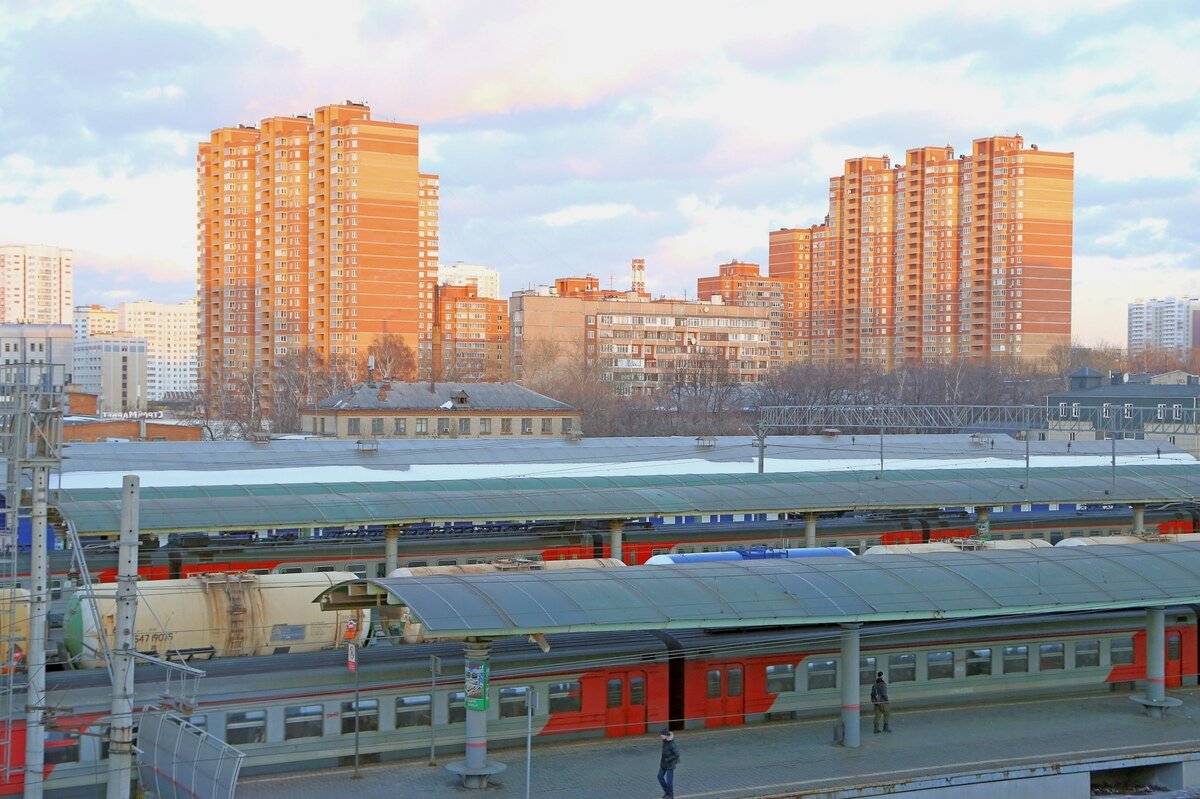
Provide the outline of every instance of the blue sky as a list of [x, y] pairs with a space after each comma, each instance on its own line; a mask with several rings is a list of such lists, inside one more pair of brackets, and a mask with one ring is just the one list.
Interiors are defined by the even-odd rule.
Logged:
[[827, 181], [848, 157], [947, 143], [964, 152], [974, 137], [1018, 132], [1042, 148], [1076, 153], [1074, 333], [1081, 342], [1124, 342], [1125, 304], [1138, 297], [1200, 292], [1200, 6], [1188, 0], [1007, 1], [1000, 10], [973, 3], [909, 0], [904, 3], [501, 2], [345, 0], [324, 6], [277, 1], [0, 0], [0, 242], [54, 243], [76, 249], [76, 301], [112, 304], [125, 299], [183, 300], [195, 291], [195, 146], [211, 129], [350, 99], [369, 101], [376, 117], [421, 125], [421, 169], [442, 175], [441, 257], [499, 268], [504, 291], [588, 272], [624, 288], [630, 259], [644, 257], [653, 293], [695, 296], [695, 278], [734, 258], [765, 264], [768, 231], [820, 222], [826, 212]]

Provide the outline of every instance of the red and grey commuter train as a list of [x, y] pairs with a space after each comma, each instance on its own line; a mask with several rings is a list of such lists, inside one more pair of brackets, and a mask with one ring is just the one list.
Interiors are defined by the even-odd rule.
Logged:
[[[354, 531], [328, 531], [319, 537], [301, 538], [288, 533], [261, 536], [250, 533], [172, 535], [163, 547], [142, 547], [138, 572], [143, 579], [174, 579], [215, 572], [246, 572], [254, 574], [347, 571], [376, 578], [385, 574], [383, 533], [381, 529], [368, 528]], [[404, 529], [399, 538], [399, 565], [412, 567], [458, 565], [492, 561], [504, 557], [551, 561], [611, 557], [607, 524], [532, 523], [418, 525]], [[733, 516], [685, 519], [696, 523], [661, 524], [649, 521], [627, 522], [623, 536], [623, 561], [636, 566], [656, 555], [707, 552], [761, 546], [784, 548], [805, 545], [804, 519], [767, 519], [760, 515], [735, 522]], [[817, 520], [818, 546], [843, 546], [858, 552], [875, 545], [924, 543], [974, 536], [973, 518], [962, 511], [831, 516]], [[1132, 511], [1124, 505], [1082, 510], [1006, 512], [991, 515], [990, 536], [993, 540], [1041, 539], [1053, 543], [1069, 537], [1122, 535], [1132, 533]], [[1188, 505], [1147, 510], [1145, 524], [1149, 531], [1164, 533], [1200, 533], [1200, 507]], [[92, 580], [111, 583], [116, 578], [116, 545], [110, 541], [90, 545], [86, 551]], [[51, 556], [52, 590], [59, 591], [74, 568], [69, 551], [55, 551]]]
[[[524, 741], [530, 691], [538, 695], [531, 718], [538, 738], [639, 735], [668, 724], [675, 728], [721, 727], [802, 718], [836, 717], [840, 706], [838, 630], [830, 626], [783, 629], [668, 632], [550, 636], [548, 654], [522, 640], [508, 639], [494, 643], [489, 698], [489, 738], [494, 747]], [[365, 762], [422, 755], [434, 743], [445, 757], [461, 753], [465, 722], [462, 647], [456, 643], [369, 646], [358, 654], [358, 700], [341, 651], [231, 658], [207, 662], [188, 720], [246, 752], [243, 774], [351, 764], [356, 730]], [[1106, 612], [952, 622], [866, 625], [862, 630], [858, 679], [865, 696], [876, 671], [883, 671], [906, 708], [1128, 689], [1146, 674], [1145, 612]], [[47, 795], [93, 795], [105, 779], [105, 718], [112, 702], [106, 672], [98, 670], [48, 674], [48, 697], [72, 710], [52, 719], [47, 734]], [[1197, 608], [1172, 606], [1167, 612], [1165, 652], [1168, 687], [1195, 684], [1198, 658]], [[150, 704], [160, 695], [165, 677], [157, 667], [138, 666], [137, 705]], [[439, 655], [444, 671], [433, 689], [428, 656]], [[17, 794], [20, 784], [0, 785], [0, 794]]]

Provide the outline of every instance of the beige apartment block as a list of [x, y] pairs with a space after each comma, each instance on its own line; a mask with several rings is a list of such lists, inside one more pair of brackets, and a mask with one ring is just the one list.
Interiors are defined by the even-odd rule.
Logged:
[[613, 383], [616, 394], [648, 394], [659, 388], [700, 377], [729, 377], [741, 383], [755, 383], [767, 376], [771, 361], [771, 308], [730, 306], [720, 302], [626, 299], [613, 297], [561, 296], [546, 288], [515, 293], [510, 299], [513, 379], [531, 379], [538, 371], [584, 367], [595, 372], [599, 380]]

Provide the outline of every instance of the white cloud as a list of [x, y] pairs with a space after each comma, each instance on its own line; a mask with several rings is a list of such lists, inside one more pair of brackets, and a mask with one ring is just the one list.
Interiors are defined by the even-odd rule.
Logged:
[[638, 211], [632, 204], [611, 203], [590, 204], [574, 205], [537, 217], [538, 221], [550, 227], [563, 227], [587, 222], [608, 220], [623, 216], [632, 215]]
[[[564, 261], [553, 250], [562, 245], [581, 263], [611, 261], [615, 227], [629, 253], [646, 255], [655, 291], [694, 294], [695, 278], [731, 258], [764, 259], [770, 229], [821, 222], [826, 209], [827, 182], [850, 156], [887, 153], [899, 159], [908, 147], [949, 143], [964, 152], [973, 137], [1020, 131], [1045, 149], [1074, 151], [1077, 177], [1106, 186], [1076, 212], [1077, 248], [1109, 254], [1075, 258], [1075, 330], [1080, 339], [1114, 338], [1131, 291], [1163, 294], [1195, 289], [1188, 266], [1200, 270], [1200, 247], [1179, 240], [1177, 220], [1197, 217], [1197, 197], [1157, 198], [1150, 209], [1119, 199], [1115, 185], [1139, 180], [1200, 180], [1200, 47], [1200, 21], [1169, 3], [1144, 11], [1130, 0], [1011, 0], [1000, 6], [917, 0], [902, 4], [860, 0], [804, 6], [758, 0], [723, 6], [616, 0], [602, 7], [534, 0], [493, 10], [465, 0], [404, 4], [375, 0], [345, 0], [334, 15], [297, 14], [291, 0], [132, 0], [142, 13], [203, 27], [221, 41], [254, 40], [293, 67], [273, 81], [251, 59], [199, 75], [181, 69], [113, 76], [110, 98], [139, 101], [149, 110], [210, 107], [213, 118], [170, 124], [171, 115], [147, 115], [140, 135], [115, 140], [111, 118], [81, 118], [94, 159], [71, 169], [52, 166], [49, 145], [0, 157], [0, 239], [48, 241], [75, 247], [99, 268], [179, 283], [195, 273], [195, 143], [208, 129], [352, 98], [369, 99], [376, 117], [420, 124], [422, 168], [443, 174], [443, 257], [455, 259], [454, 241], [475, 237], [487, 251], [460, 255], [492, 263], [511, 256], [522, 281], [549, 282]], [[40, 20], [62, 19], [84, 8], [107, 9], [109, 0], [49, 0], [20, 9], [7, 32], [12, 39]], [[500, 155], [504, 163], [462, 163], [469, 144]], [[1101, 219], [1123, 219], [1084, 243], [1079, 233]], [[7, 81], [34, 79], [0, 61], [0, 97]], [[456, 204], [471, 207], [457, 230], [449, 224]], [[531, 222], [539, 226], [545, 238], [530, 242]], [[100, 59], [103, 53], [77, 52], [72, 57]], [[139, 156], [141, 171], [122, 171]], [[125, 6], [110, 13], [138, 17]], [[41, 130], [32, 113], [25, 128]], [[170, 41], [146, 43], [170, 51]]]

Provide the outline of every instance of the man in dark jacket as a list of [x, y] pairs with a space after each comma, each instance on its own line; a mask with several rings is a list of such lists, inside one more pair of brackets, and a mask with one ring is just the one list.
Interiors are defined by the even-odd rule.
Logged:
[[870, 697], [874, 707], [874, 733], [881, 733], [880, 723], [882, 719], [882, 732], [891, 733], [889, 722], [890, 714], [888, 707], [889, 701], [886, 683], [882, 672], [878, 672], [876, 680], [871, 690]]
[[680, 759], [678, 749], [675, 743], [673, 733], [667, 728], [663, 728], [660, 734], [662, 748], [658, 780], [664, 792], [663, 799], [673, 799], [674, 795], [673, 788], [673, 779], [674, 771]]

